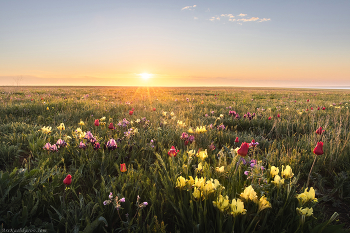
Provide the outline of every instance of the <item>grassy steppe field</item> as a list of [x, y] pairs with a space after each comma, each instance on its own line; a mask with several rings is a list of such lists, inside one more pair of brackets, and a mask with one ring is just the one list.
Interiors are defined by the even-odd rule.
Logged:
[[349, 121], [350, 91], [334, 90], [248, 88], [176, 88], [136, 87], [0, 87], [0, 229], [44, 229], [48, 232], [276, 232], [345, 232], [350, 226], [349, 208], [350, 186], [350, 125]]

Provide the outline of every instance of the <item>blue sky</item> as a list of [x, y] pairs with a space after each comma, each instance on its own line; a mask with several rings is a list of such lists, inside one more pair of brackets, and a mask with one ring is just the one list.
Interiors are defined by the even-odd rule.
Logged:
[[[15, 77], [22, 76], [22, 85], [62, 85], [62, 81], [68, 85], [132, 85], [136, 83], [144, 85], [179, 86], [214, 85], [257, 86], [309, 86], [350, 85], [350, 43], [350, 13], [350, 1], [180, 1], [6, 1], [0, 2], [0, 85], [12, 85]], [[153, 76], [148, 80], [140, 80], [140, 73], [149, 73]]]

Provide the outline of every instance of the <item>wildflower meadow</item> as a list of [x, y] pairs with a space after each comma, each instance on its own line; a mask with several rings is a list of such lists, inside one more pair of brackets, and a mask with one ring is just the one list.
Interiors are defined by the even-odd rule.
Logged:
[[239, 88], [171, 88], [149, 87], [0, 87], [0, 232], [10, 229], [44, 230], [40, 232], [257, 232], [348, 232], [350, 225], [349, 209], [350, 185], [350, 91], [339, 90]]

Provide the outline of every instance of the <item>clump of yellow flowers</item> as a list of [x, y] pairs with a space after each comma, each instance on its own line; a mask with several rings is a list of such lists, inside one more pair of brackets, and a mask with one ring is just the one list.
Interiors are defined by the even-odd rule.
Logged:
[[216, 167], [216, 169], [215, 170], [220, 173], [224, 172], [224, 166], [220, 166], [222, 167]]
[[182, 127], [186, 127], [186, 126], [185, 122], [181, 121], [180, 122], [178, 119], [177, 124]]
[[254, 201], [252, 202], [257, 202], [258, 200], [257, 194], [254, 190], [252, 186], [251, 185], [247, 187], [246, 187], [244, 191], [240, 194], [240, 197], [248, 201], [249, 200]]
[[274, 166], [272, 166], [270, 170], [270, 173], [272, 178], [277, 175], [279, 174], [279, 168], [278, 168]]
[[47, 126], [46, 128], [45, 126], [41, 128], [41, 131], [46, 134], [50, 134], [52, 129], [52, 127]]
[[267, 208], [271, 208], [271, 204], [270, 203], [265, 196], [262, 196], [259, 200], [259, 204], [258, 202], [259, 207], [258, 212], [259, 212]]
[[298, 195], [297, 194], [297, 199], [299, 200], [302, 205], [310, 201], [315, 202], [317, 202], [317, 198], [315, 198], [315, 191], [313, 187], [312, 187], [308, 189], [310, 190], [308, 192], [307, 189], [309, 188], [306, 188], [304, 192]]
[[176, 188], [178, 188], [182, 189], [187, 188], [188, 190], [194, 187], [194, 190], [192, 194], [195, 199], [201, 199], [199, 198], [205, 199], [205, 197], [212, 193], [220, 187], [224, 188], [217, 179], [212, 179], [208, 180], [207, 181], [205, 177], [201, 177], [199, 178], [196, 176], [194, 180], [192, 176], [189, 176], [189, 179], [185, 179], [185, 178], [181, 176], [177, 178], [176, 184]]
[[64, 123], [62, 123], [56, 128], [61, 131], [64, 130], [65, 130], [65, 126]]
[[202, 160], [204, 160], [208, 157], [207, 150], [206, 148], [203, 152], [203, 149], [202, 151], [198, 151], [196, 155], [196, 156]]
[[185, 179], [184, 177], [180, 176], [179, 178], [178, 176], [176, 183], [176, 187], [181, 189], [185, 187], [186, 185], [189, 188], [193, 185], [195, 181], [194, 180], [192, 176], [189, 176], [189, 179]]
[[101, 119], [100, 117], [100, 122], [99, 123], [101, 126], [106, 125], [106, 121], [105, 123], [106, 117], [102, 117]]
[[77, 128], [74, 132], [75, 133], [74, 136], [75, 138], [84, 139], [84, 138], [86, 134], [86, 132], [83, 132], [81, 128]]
[[214, 208], [215, 207], [216, 207], [221, 211], [223, 212], [224, 211], [228, 209], [230, 205], [229, 200], [227, 194], [224, 198], [220, 193], [219, 197], [217, 197], [217, 201], [213, 201]]
[[[213, 201], [213, 205], [223, 212], [226, 210], [230, 209], [229, 213], [235, 217], [236, 216], [242, 214], [242, 215], [246, 214], [247, 209], [244, 209], [244, 202], [240, 199], [232, 199], [231, 204], [229, 201], [228, 196], [223, 197], [221, 194], [217, 197], [217, 201]], [[270, 203], [265, 196], [263, 196], [258, 200], [256, 193], [253, 188], [252, 186], [247, 186], [243, 192], [240, 196], [242, 198], [246, 201], [252, 200], [254, 202], [258, 204], [258, 212], [260, 212], [265, 209], [267, 208], [271, 208], [271, 204]]]
[[206, 127], [204, 126], [199, 126], [201, 127], [197, 127], [195, 131], [195, 132], [201, 134], [199, 133], [203, 133], [207, 132]]
[[294, 176], [294, 172], [293, 174], [292, 169], [288, 164], [284, 170], [284, 166], [282, 164], [282, 170], [281, 174], [283, 178], [288, 179], [293, 177]]
[[284, 179], [280, 179], [282, 178], [278, 175], [277, 174], [272, 182], [273, 183], [277, 186], [282, 186], [280, 185], [284, 184]]
[[294, 175], [293, 171], [292, 173], [292, 168], [288, 165], [287, 165], [284, 170], [284, 165], [282, 165], [282, 169], [281, 176], [277, 175], [279, 174], [279, 168], [275, 167], [276, 166], [271, 166], [270, 170], [270, 174], [272, 178], [274, 178], [272, 182], [273, 183], [277, 186], [279, 187], [284, 184], [285, 180], [285, 179], [289, 179], [293, 177]]
[[305, 216], [311, 216], [313, 213], [313, 208], [307, 208], [309, 207], [304, 208], [300, 207], [302, 208], [296, 208], [297, 211], [300, 215]]
[[244, 208], [244, 203], [239, 199], [233, 199], [230, 205], [231, 209], [231, 214], [234, 216], [236, 216], [240, 214], [244, 215], [245, 214], [247, 210], [245, 209]]

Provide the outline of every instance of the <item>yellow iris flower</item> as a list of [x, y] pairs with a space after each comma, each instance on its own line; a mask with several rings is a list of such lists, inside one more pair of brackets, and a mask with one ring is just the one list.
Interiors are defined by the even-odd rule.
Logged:
[[251, 185], [247, 187], [246, 187], [244, 191], [240, 194], [240, 198], [241, 197], [246, 200], [249, 201], [247, 200], [251, 200], [255, 202], [259, 201], [258, 200], [257, 198], [258, 198], [256, 193]]
[[240, 214], [244, 215], [245, 214], [247, 210], [245, 209], [244, 208], [244, 203], [239, 199], [233, 199], [230, 205], [231, 209], [231, 214], [234, 216], [236, 216]]

